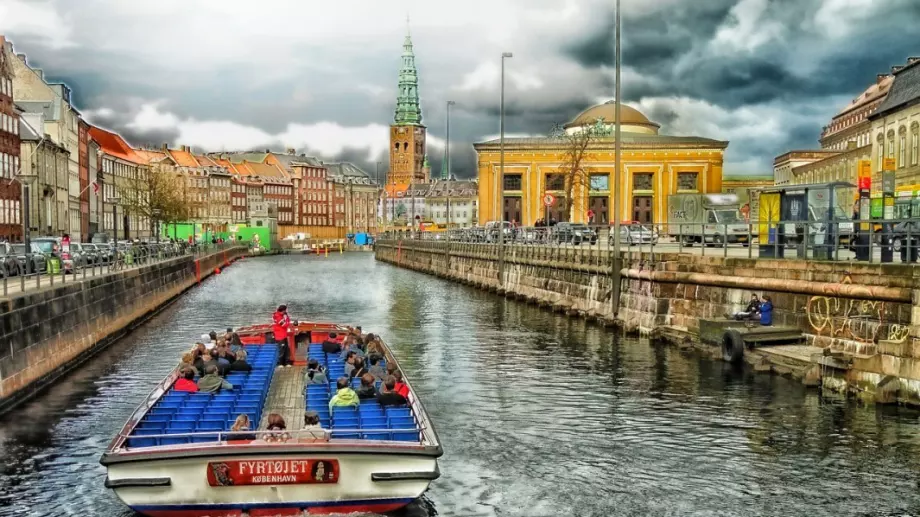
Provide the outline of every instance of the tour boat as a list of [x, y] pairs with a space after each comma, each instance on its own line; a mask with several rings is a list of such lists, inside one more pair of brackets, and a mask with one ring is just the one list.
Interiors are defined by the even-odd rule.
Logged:
[[[279, 346], [273, 343], [270, 324], [237, 329], [253, 370], [247, 373], [230, 372], [226, 379], [234, 388], [213, 394], [187, 393], [173, 390], [179, 368], [168, 375], [137, 408], [99, 460], [107, 469], [106, 488], [111, 488], [124, 503], [138, 513], [149, 516], [203, 517], [289, 515], [393, 511], [417, 499], [440, 474], [437, 459], [443, 454], [439, 439], [421, 401], [409, 382], [408, 405], [382, 407], [374, 400], [363, 400], [357, 408], [327, 407], [338, 377], [344, 374], [344, 361], [339, 354], [324, 354], [321, 344], [335, 332], [340, 342], [348, 327], [333, 324], [297, 322], [289, 339], [295, 357], [294, 367], [276, 368]], [[313, 358], [326, 365], [329, 384], [305, 384], [306, 363]], [[316, 410], [327, 433], [301, 431], [305, 410]], [[258, 429], [242, 435], [229, 430], [239, 414], [247, 414]], [[263, 431], [269, 413], [282, 414], [288, 427], [286, 433]], [[390, 349], [384, 344], [385, 363], [397, 363]]]

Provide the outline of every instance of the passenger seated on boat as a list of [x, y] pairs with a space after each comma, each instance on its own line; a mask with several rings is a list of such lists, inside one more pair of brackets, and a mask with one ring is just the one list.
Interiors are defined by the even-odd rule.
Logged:
[[313, 411], [305, 411], [304, 426], [302, 430], [298, 435], [299, 438], [306, 439], [328, 440], [329, 435], [327, 431], [323, 429], [320, 423], [320, 418], [317, 412]]
[[372, 334], [368, 334], [365, 347], [366, 354], [369, 356], [375, 354], [383, 358], [385, 352], [381, 341], [379, 336]]
[[322, 347], [323, 352], [327, 353], [339, 353], [343, 350], [341, 344], [336, 341], [338, 335], [334, 332], [329, 334], [329, 338], [323, 342]]
[[218, 368], [214, 365], [210, 365], [205, 370], [205, 375], [199, 379], [198, 384], [199, 391], [209, 393], [216, 393], [222, 389], [229, 390], [233, 390], [233, 385], [222, 378], [218, 374]]
[[393, 375], [396, 380], [395, 391], [407, 399], [409, 394], [409, 389], [407, 385], [403, 381], [403, 377], [401, 371], [398, 369], [396, 369]]
[[203, 334], [201, 337], [201, 342], [203, 343], [206, 350], [211, 350], [216, 346], [216, 342], [212, 342], [209, 334]]
[[244, 348], [240, 348], [240, 349], [235, 355], [235, 360], [231, 363], [230, 367], [230, 371], [235, 371], [248, 372], [252, 370], [252, 367], [247, 361], [248, 354]]
[[348, 353], [353, 352], [359, 357], [364, 357], [365, 353], [360, 342], [353, 335], [349, 334], [345, 339], [342, 345], [343, 349], [340, 357], [346, 358]]
[[337, 393], [329, 400], [329, 405], [330, 413], [334, 407], [356, 406], [360, 406], [360, 400], [355, 392], [350, 386], [350, 380], [346, 377], [340, 377], [337, 381]]
[[385, 380], [381, 390], [376, 399], [381, 406], [395, 406], [404, 405], [408, 402], [405, 397], [396, 391], [396, 387], [397, 381], [395, 376], [389, 375]]
[[256, 440], [256, 435], [250, 432], [251, 428], [251, 423], [247, 414], [240, 414], [236, 419], [230, 431], [237, 434], [230, 435], [229, 439], [234, 440]]
[[361, 381], [361, 386], [355, 391], [360, 400], [371, 399], [376, 398], [377, 392], [375, 385], [376, 378], [370, 373], [366, 373], [360, 377]]
[[230, 355], [228, 355], [228, 351], [225, 345], [218, 345], [215, 358], [218, 362], [219, 368], [225, 368], [228, 372], [232, 363], [235, 358]]
[[194, 380], [195, 372], [191, 367], [185, 367], [180, 370], [179, 376], [174, 385], [174, 391], [189, 392], [197, 392], [199, 389]]
[[207, 372], [209, 366], [213, 366], [217, 369], [217, 373], [223, 378], [229, 370], [229, 363], [222, 365], [209, 351], [204, 353], [195, 364], [195, 366], [199, 372]]
[[354, 370], [355, 366], [355, 362], [357, 358], [357, 354], [353, 351], [348, 351], [345, 356], [345, 360], [344, 371], [345, 375], [351, 377], [351, 374]]
[[286, 424], [282, 416], [276, 413], [273, 413], [268, 416], [266, 430], [270, 432], [263, 435], [264, 440], [268, 442], [284, 442], [290, 439], [290, 435], [286, 431]]
[[242, 348], [243, 344], [241, 339], [238, 333], [234, 332], [233, 331], [230, 341], [231, 346], [239, 347]]
[[198, 375], [198, 371], [194, 365], [195, 361], [195, 357], [192, 351], [185, 353], [182, 357], [179, 365], [180, 371], [184, 369], [190, 369], [193, 371], [194, 375]]
[[368, 361], [370, 365], [368, 372], [370, 374], [374, 377], [379, 380], [385, 379], [387, 373], [384, 367], [380, 366], [380, 362], [382, 358], [379, 354], [370, 354], [368, 357]]
[[324, 385], [328, 383], [325, 367], [319, 364], [318, 359], [310, 359], [308, 363], [308, 371], [307, 369], [305, 384], [319, 384]]
[[354, 367], [349, 376], [351, 378], [359, 378], [365, 374], [367, 370], [364, 359], [361, 357], [356, 356], [354, 363]]

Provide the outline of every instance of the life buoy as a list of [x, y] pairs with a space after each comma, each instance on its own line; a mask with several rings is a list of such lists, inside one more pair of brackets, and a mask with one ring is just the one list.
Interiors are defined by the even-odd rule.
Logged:
[[742, 360], [744, 348], [744, 344], [742, 336], [739, 330], [732, 328], [725, 331], [722, 338], [722, 350], [723, 360], [730, 363], [737, 363]]

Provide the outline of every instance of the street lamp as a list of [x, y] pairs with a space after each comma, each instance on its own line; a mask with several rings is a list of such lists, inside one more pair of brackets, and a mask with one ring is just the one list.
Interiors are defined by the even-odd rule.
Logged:
[[450, 199], [450, 183], [451, 179], [450, 170], [450, 107], [456, 104], [454, 101], [448, 100], [446, 103], [447, 116], [446, 117], [446, 137], [445, 158], [445, 162], [442, 166], [446, 172], [446, 177], [447, 203], [446, 201], [447, 210], [446, 225], [448, 233], [448, 241], [450, 237], [451, 212]]
[[[156, 241], [158, 244], [160, 241], [160, 218], [159, 218], [162, 213], [162, 209], [153, 209], [151, 213], [155, 221]], [[168, 232], [168, 226], [167, 229]]]
[[504, 242], [504, 214], [502, 213], [504, 172], [504, 126], [505, 128], [504, 115], [505, 81], [505, 59], [513, 57], [513, 54], [509, 52], [503, 52], [501, 56], [501, 83], [500, 106], [500, 168], [498, 182], [498, 191], [497, 202], [498, 208], [497, 213], [499, 216], [498, 220], [500, 225], [499, 232], [500, 236], [499, 241], [502, 246]]
[[25, 252], [27, 258], [26, 263], [26, 273], [30, 275], [33, 263], [30, 257], [31, 253], [30, 218], [30, 186], [37, 180], [38, 176], [32, 172], [27, 173], [21, 170], [17, 177], [22, 187], [23, 226], [23, 240]]
[[615, 29], [615, 125], [614, 129], [615, 149], [614, 164], [615, 168], [614, 175], [614, 216], [613, 220], [614, 242], [614, 253], [613, 262], [615, 282], [612, 299], [614, 316], [618, 313], [620, 289], [620, 245], [621, 237], [620, 233], [621, 217], [621, 92], [621, 54], [620, 50], [621, 22], [621, 13], [620, 0], [616, 0]]
[[115, 246], [114, 250], [117, 255], [117, 246], [118, 242], [117, 236], [118, 232], [117, 217], [117, 205], [120, 201], [119, 197], [112, 196], [106, 199], [112, 206], [113, 212], [113, 241]]

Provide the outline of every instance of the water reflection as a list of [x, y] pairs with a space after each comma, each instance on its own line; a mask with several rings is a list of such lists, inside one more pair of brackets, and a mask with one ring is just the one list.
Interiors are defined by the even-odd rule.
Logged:
[[102, 484], [105, 472], [97, 462], [100, 451], [147, 392], [174, 364], [180, 352], [203, 331], [245, 324], [267, 317], [277, 303], [287, 303], [297, 317], [362, 324], [366, 331], [380, 331], [396, 350], [416, 389], [421, 392], [445, 445], [442, 475], [425, 497], [400, 513], [404, 516], [709, 515], [896, 515], [918, 511], [918, 413], [898, 408], [867, 408], [836, 400], [827, 400], [786, 379], [739, 370], [693, 355], [631, 339], [620, 339], [603, 329], [442, 280], [374, 262], [368, 254], [321, 257], [290, 257], [246, 260], [204, 284], [30, 404], [4, 418], [0, 430], [0, 515], [131, 515]]

